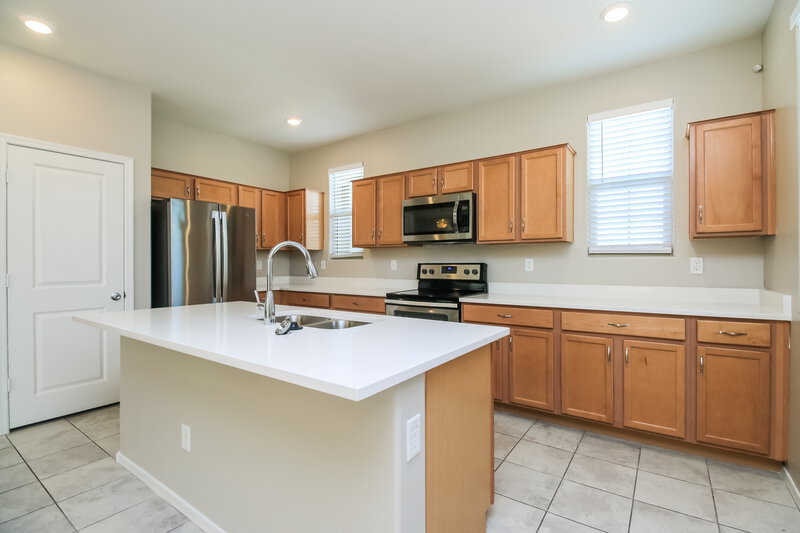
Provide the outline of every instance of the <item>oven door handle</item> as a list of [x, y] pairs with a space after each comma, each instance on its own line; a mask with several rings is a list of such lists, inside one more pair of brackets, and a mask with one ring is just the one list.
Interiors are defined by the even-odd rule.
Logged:
[[427, 307], [451, 309], [459, 309], [459, 303], [429, 302], [423, 302], [403, 300], [397, 300], [385, 299], [385, 304], [390, 305], [397, 305], [409, 307], [415, 307], [420, 308]]

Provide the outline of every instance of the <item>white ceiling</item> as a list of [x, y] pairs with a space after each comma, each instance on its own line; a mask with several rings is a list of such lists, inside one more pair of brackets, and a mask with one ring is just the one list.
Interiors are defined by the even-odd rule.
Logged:
[[[614, 0], [34, 0], [1, 0], [0, 5], [0, 41], [151, 88], [155, 116], [294, 152], [377, 129], [404, 123], [538, 87], [591, 76], [757, 34], [762, 30], [775, 0], [634, 0], [630, 17], [621, 23], [609, 24], [599, 20], [599, 12]], [[39, 17], [52, 25], [55, 34], [45, 37], [26, 30], [19, 20], [22, 16]], [[305, 119], [300, 128], [291, 128], [283, 122], [291, 115]]]

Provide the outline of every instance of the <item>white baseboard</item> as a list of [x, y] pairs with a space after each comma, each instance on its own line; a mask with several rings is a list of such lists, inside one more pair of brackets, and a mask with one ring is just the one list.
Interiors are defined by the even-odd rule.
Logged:
[[119, 450], [116, 455], [116, 459], [118, 463], [141, 481], [156, 494], [164, 499], [187, 517], [197, 526], [206, 533], [225, 533], [227, 532], [176, 493], [157, 479], [122, 454]]
[[798, 490], [798, 486], [795, 482], [790, 473], [785, 466], [782, 469], [782, 475], [797, 506], [800, 507], [800, 490]]

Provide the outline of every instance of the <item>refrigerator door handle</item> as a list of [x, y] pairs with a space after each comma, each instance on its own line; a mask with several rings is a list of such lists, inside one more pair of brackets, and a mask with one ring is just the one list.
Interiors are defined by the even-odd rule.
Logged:
[[228, 249], [228, 232], [227, 213], [223, 211], [220, 211], [221, 220], [220, 221], [222, 245], [221, 250], [221, 261], [222, 267], [221, 271], [222, 275], [222, 282], [220, 286], [220, 301], [225, 302], [228, 297], [227, 293], [228, 289], [228, 268], [229, 264]]
[[221, 301], [221, 285], [220, 281], [221, 269], [221, 250], [220, 241], [221, 237], [220, 232], [220, 211], [212, 211], [211, 216], [213, 220], [213, 253], [214, 271], [212, 279], [213, 289], [212, 304]]

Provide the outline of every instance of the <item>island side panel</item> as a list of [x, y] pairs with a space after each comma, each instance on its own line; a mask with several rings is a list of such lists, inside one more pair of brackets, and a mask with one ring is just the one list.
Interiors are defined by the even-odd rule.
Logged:
[[486, 512], [491, 504], [493, 475], [493, 401], [491, 387], [491, 365], [490, 348], [488, 345], [429, 371], [426, 375], [426, 519], [426, 533], [484, 533], [486, 529]]
[[[126, 338], [122, 339], [121, 353], [121, 462], [128, 461], [149, 474], [228, 533], [260, 531], [325, 532], [420, 532], [425, 517], [425, 453], [406, 463], [402, 421], [425, 408], [423, 375], [360, 402], [343, 399]], [[181, 423], [191, 426], [191, 452], [181, 449]]]

